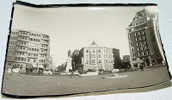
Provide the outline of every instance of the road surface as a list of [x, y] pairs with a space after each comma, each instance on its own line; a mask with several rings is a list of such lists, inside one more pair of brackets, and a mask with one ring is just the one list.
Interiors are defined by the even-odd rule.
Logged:
[[154, 85], [157, 84], [167, 81], [169, 81], [169, 77], [168, 72], [166, 67], [158, 67], [150, 70], [141, 71], [129, 72], [119, 73], [118, 76], [124, 76], [126, 77], [116, 78], [108, 78], [112, 76], [113, 75], [107, 75], [87, 76], [80, 77], [76, 76], [75, 77], [67, 76], [35, 76], [16, 73], [8, 74], [5, 75], [3, 87], [3, 93], [16, 95], [23, 96], [31, 96], [52, 95], [59, 95], [66, 94], [81, 93], [109, 90], [114, 90], [125, 89], [141, 87]]

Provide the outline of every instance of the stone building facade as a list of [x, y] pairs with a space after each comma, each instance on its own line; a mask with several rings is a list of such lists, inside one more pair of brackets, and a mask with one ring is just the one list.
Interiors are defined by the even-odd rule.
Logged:
[[111, 71], [113, 68], [114, 64], [114, 60], [113, 55], [112, 48], [103, 47], [99, 46], [93, 41], [90, 46], [86, 47], [84, 47], [81, 49], [83, 52], [82, 62], [83, 66], [83, 70], [88, 71], [88, 70], [92, 70], [97, 71], [101, 69], [107, 71]]
[[143, 66], [151, 66], [153, 65], [162, 63], [163, 58], [159, 48], [157, 39], [156, 38], [157, 33], [158, 35], [157, 20], [157, 14], [151, 13], [146, 9], [140, 10], [142, 11], [137, 12], [135, 16], [130, 24], [127, 29], [128, 29], [128, 35], [130, 51], [130, 58], [132, 67], [139, 67], [140, 65]]
[[8, 49], [6, 61], [7, 68], [20, 68], [21, 70], [25, 70], [27, 66], [28, 67], [31, 67], [36, 68], [40, 67], [45, 68], [49, 67], [49, 63], [51, 63], [50, 50], [49, 44], [50, 40], [50, 38], [48, 35], [40, 33], [32, 32], [21, 30], [12, 30], [9, 37]]

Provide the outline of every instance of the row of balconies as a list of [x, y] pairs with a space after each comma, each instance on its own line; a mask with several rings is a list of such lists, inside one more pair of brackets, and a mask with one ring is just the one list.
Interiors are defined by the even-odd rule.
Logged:
[[99, 54], [100, 55], [92, 54], [88, 54], [84, 56], [87, 58], [112, 58], [114, 56], [111, 54], [107, 55], [103, 55]]
[[131, 54], [133, 58], [134, 56], [134, 58], [137, 57], [141, 57], [150, 56], [150, 52], [147, 50], [143, 51], [136, 52]]
[[129, 33], [137, 32], [141, 31], [144, 31], [148, 29], [150, 27], [146, 26], [142, 26], [144, 27], [134, 28], [129, 29]]
[[43, 58], [41, 59], [39, 58], [38, 60], [38, 57], [27, 57], [15, 56], [17, 57], [13, 57], [15, 62], [29, 62], [27, 63], [31, 62], [35, 63], [38, 62], [39, 59], [39, 63], [46, 63], [47, 62], [47, 58]]
[[131, 26], [128, 27], [131, 28], [132, 28], [140, 26], [146, 24], [148, 22], [145, 20], [142, 19], [132, 22]]
[[16, 39], [26, 41], [42, 42], [49, 43], [49, 38], [40, 38], [36, 37], [38, 38], [26, 36], [20, 36]]
[[90, 59], [92, 60], [87, 60], [86, 59], [85, 64], [97, 64], [106, 63], [113, 64], [115, 62], [111, 59], [97, 59], [99, 60], [95, 59]]

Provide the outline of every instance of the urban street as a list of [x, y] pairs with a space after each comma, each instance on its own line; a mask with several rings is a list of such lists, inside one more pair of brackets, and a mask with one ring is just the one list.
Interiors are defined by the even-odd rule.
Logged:
[[19, 95], [20, 96], [27, 96], [56, 95], [66, 94], [81, 93], [93, 92], [98, 91], [111, 90], [115, 90], [126, 89], [142, 87], [149, 86], [157, 84], [162, 83], [169, 80], [167, 68], [165, 67], [155, 67], [157, 68], [146, 69], [143, 71], [126, 72], [122, 73], [115, 73], [99, 75], [91, 76], [75, 76], [71, 77], [70, 75], [68, 76], [56, 75], [58, 76], [34, 76], [25, 74], [13, 73], [9, 74], [9, 73], [5, 75], [3, 88], [3, 93]]

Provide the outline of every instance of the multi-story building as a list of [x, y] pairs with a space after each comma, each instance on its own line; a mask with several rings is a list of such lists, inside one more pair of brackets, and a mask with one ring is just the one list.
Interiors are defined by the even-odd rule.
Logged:
[[49, 63], [51, 59], [49, 59], [50, 57], [50, 51], [49, 44], [50, 40], [49, 36], [45, 34], [32, 32], [21, 30], [12, 30], [11, 34], [10, 32], [8, 47], [7, 57], [6, 60], [7, 68], [19, 68], [24, 70], [29, 66], [35, 68], [42, 67], [44, 68], [49, 67]]
[[155, 64], [159, 64], [162, 63], [162, 59], [163, 59], [161, 54], [160, 51], [156, 37], [157, 31], [158, 33], [157, 26], [157, 14], [151, 13], [146, 9], [144, 9], [140, 11], [136, 13], [136, 14], [132, 21], [128, 27], [128, 37], [129, 41], [130, 53], [131, 59], [130, 57], [132, 67], [139, 67], [140, 65], [145, 66], [151, 66]]
[[120, 68], [121, 64], [120, 53], [119, 54], [119, 49], [117, 49], [113, 48], [112, 50], [114, 63], [114, 68]]
[[90, 46], [86, 47], [84, 47], [81, 49], [82, 53], [83, 58], [82, 56], [82, 58], [83, 70], [88, 71], [88, 70], [92, 70], [99, 71], [97, 70], [102, 69], [106, 71], [111, 71], [113, 68], [114, 60], [113, 55], [112, 48], [103, 47], [99, 46], [93, 41]]

